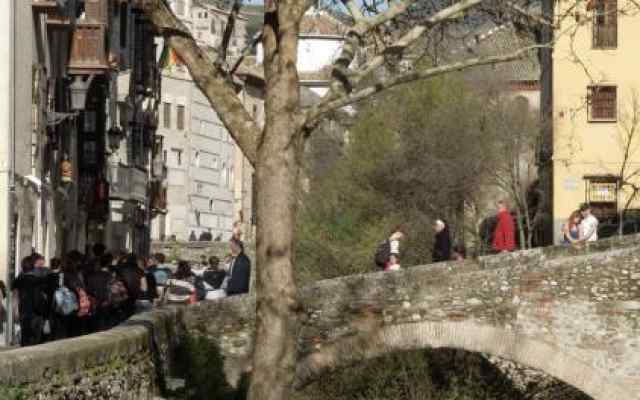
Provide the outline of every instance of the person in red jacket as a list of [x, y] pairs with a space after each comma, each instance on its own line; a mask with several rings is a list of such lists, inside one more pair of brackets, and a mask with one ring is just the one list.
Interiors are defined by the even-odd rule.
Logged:
[[494, 232], [493, 243], [492, 242], [493, 249], [499, 252], [508, 252], [512, 251], [516, 248], [515, 239], [515, 226], [513, 218], [506, 206], [505, 202], [499, 201], [497, 204], [498, 207], [497, 222], [496, 228]]

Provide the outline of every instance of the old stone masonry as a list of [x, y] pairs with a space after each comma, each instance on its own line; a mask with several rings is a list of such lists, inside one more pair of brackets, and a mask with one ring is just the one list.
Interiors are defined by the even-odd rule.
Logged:
[[[305, 307], [302, 330], [299, 339], [300, 356], [296, 384], [300, 389], [322, 372], [395, 351], [427, 348], [450, 347], [485, 353], [540, 370], [571, 385], [597, 400], [640, 400], [640, 236], [628, 236], [596, 242], [584, 250], [554, 247], [493, 256], [465, 262], [413, 267], [402, 271], [351, 276], [320, 282], [302, 289], [301, 298]], [[57, 399], [150, 399], [161, 393], [176, 361], [178, 350], [186, 338], [199, 338], [213, 343], [221, 357], [218, 366], [229, 384], [235, 385], [249, 369], [254, 330], [255, 303], [252, 295], [198, 304], [183, 308], [167, 308], [136, 316], [127, 325], [89, 336], [4, 352], [0, 358], [0, 398]]]

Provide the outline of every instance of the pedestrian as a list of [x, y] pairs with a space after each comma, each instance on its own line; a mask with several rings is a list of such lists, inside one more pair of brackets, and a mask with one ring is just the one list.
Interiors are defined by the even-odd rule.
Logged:
[[563, 239], [563, 243], [567, 245], [573, 244], [574, 245], [578, 245], [580, 242], [580, 226], [582, 218], [580, 210], [575, 210], [577, 211], [572, 212], [567, 221], [562, 227]]
[[102, 331], [111, 328], [113, 325], [111, 297], [111, 289], [112, 273], [110, 269], [112, 257], [101, 252], [98, 262], [98, 268], [92, 270], [86, 277], [86, 285], [87, 293], [95, 300], [95, 306], [92, 321], [91, 332]]
[[227, 296], [230, 296], [244, 294], [249, 292], [251, 268], [251, 262], [248, 256], [244, 252], [244, 244], [240, 241], [233, 238], [230, 242], [230, 249], [232, 257], [228, 273], [228, 278], [224, 288]]
[[208, 231], [204, 231], [200, 234], [199, 241], [207, 241], [209, 242], [213, 240], [213, 236], [211, 232], [211, 229], [206, 230]]
[[392, 231], [388, 239], [379, 244], [374, 257], [374, 261], [378, 267], [386, 271], [398, 270], [401, 268], [400, 261], [400, 248], [401, 242], [405, 240], [407, 236], [405, 228], [401, 225], [397, 225]]
[[582, 243], [597, 241], [598, 239], [598, 228], [599, 222], [597, 218], [592, 214], [592, 209], [589, 203], [585, 203], [580, 206], [580, 211], [582, 218], [580, 225], [580, 242], [584, 242]]
[[67, 256], [63, 266], [63, 277], [62, 282], [64, 287], [72, 291], [75, 296], [77, 304], [77, 311], [64, 316], [64, 325], [65, 337], [76, 337], [88, 333], [90, 329], [91, 302], [87, 293], [85, 283], [85, 276], [83, 275], [84, 261], [84, 256], [80, 253], [76, 251], [72, 251]]
[[209, 285], [215, 290], [220, 289], [226, 275], [225, 271], [220, 269], [219, 268], [220, 261], [218, 257], [213, 256], [209, 258], [209, 265], [207, 269], [203, 274], [203, 278], [205, 282]]
[[495, 251], [500, 252], [510, 252], [516, 249], [515, 238], [515, 225], [513, 217], [507, 207], [506, 202], [500, 200], [497, 204], [498, 211], [497, 216], [497, 224], [494, 233], [492, 246]]
[[166, 300], [170, 303], [177, 304], [193, 304], [198, 301], [203, 300], [206, 296], [206, 290], [202, 278], [197, 276], [192, 272], [190, 264], [186, 261], [182, 260], [179, 261], [177, 270], [172, 279], [167, 282]]
[[436, 233], [434, 243], [432, 254], [432, 262], [436, 263], [437, 262], [449, 261], [451, 257], [451, 241], [450, 236], [449, 229], [446, 223], [443, 220], [439, 219], [434, 222], [434, 229]]
[[121, 322], [133, 316], [136, 310], [136, 303], [142, 292], [142, 280], [144, 277], [144, 272], [138, 265], [138, 257], [134, 254], [130, 254], [123, 258], [125, 259], [116, 268], [116, 278], [122, 281], [127, 291], [128, 296], [121, 308], [120, 322]]
[[162, 298], [167, 282], [170, 278], [172, 274], [171, 270], [165, 262], [167, 257], [162, 253], [158, 253], [150, 258], [150, 266], [147, 270], [154, 275], [156, 283], [158, 298]]
[[465, 245], [459, 244], [455, 246], [454, 246], [452, 254], [452, 260], [457, 261], [464, 261], [466, 257], [466, 250], [464, 246]]
[[158, 289], [156, 280], [152, 268], [156, 266], [155, 259], [151, 258], [147, 259], [141, 258], [144, 265], [143, 273], [144, 275], [142, 282], [142, 288], [140, 296], [138, 300], [138, 311], [147, 311], [152, 309], [158, 297]]
[[14, 298], [18, 299], [18, 304], [21, 346], [27, 346], [36, 345], [42, 343], [43, 337], [44, 323], [50, 307], [48, 303], [46, 287], [47, 287], [47, 277], [34, 269], [33, 257], [29, 256], [21, 259], [21, 272], [13, 284]]

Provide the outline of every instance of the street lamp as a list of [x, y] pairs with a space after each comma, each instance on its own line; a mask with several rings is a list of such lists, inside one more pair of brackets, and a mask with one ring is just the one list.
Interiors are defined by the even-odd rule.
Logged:
[[85, 81], [82, 76], [75, 76], [74, 82], [69, 86], [71, 97], [71, 109], [77, 111], [83, 111], [85, 108], [87, 96], [93, 77], [91, 74]]

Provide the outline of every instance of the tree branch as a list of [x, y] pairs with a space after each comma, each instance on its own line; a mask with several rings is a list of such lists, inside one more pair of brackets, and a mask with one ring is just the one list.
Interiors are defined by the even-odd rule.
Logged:
[[242, 4], [242, 0], [235, 0], [232, 8], [229, 15], [221, 43], [220, 48], [220, 55], [218, 61], [219, 63], [223, 64], [226, 62], [226, 58], [231, 36], [235, 27], [235, 22], [240, 10]]
[[344, 44], [340, 55], [335, 61], [332, 72], [333, 78], [328, 93], [324, 96], [325, 102], [331, 101], [341, 93], [348, 92], [365, 76], [371, 71], [376, 69], [383, 64], [385, 59], [384, 54], [389, 51], [397, 52], [406, 48], [417, 40], [431, 27], [485, 1], [486, 0], [463, 0], [432, 15], [422, 25], [414, 27], [401, 38], [383, 52], [372, 59], [365, 68], [357, 72], [349, 72], [349, 67], [354, 59], [363, 37], [368, 32], [405, 12], [416, 0], [409, 0], [396, 2], [383, 12], [371, 17], [363, 17], [354, 0], [344, 0], [345, 6], [350, 10], [357, 9], [356, 14], [351, 13], [356, 23], [346, 34]]
[[257, 151], [257, 139], [260, 131], [238, 97], [232, 82], [226, 72], [212, 63], [208, 54], [199, 47], [189, 31], [173, 13], [164, 0], [146, 0], [143, 4], [143, 11], [166, 41], [177, 53], [189, 70], [194, 82], [206, 97], [224, 125], [249, 161], [255, 166]]
[[320, 117], [326, 113], [363, 100], [377, 93], [395, 86], [419, 80], [429, 79], [433, 77], [451, 72], [458, 71], [481, 65], [488, 65], [511, 61], [522, 58], [530, 51], [547, 46], [541, 45], [536, 45], [523, 48], [509, 54], [475, 58], [450, 64], [418, 71], [414, 71], [392, 77], [386, 79], [382, 79], [371, 85], [356, 92], [350, 94], [346, 94], [330, 101], [321, 103], [309, 109], [307, 113], [306, 123], [313, 125]]

